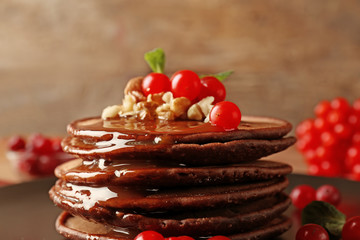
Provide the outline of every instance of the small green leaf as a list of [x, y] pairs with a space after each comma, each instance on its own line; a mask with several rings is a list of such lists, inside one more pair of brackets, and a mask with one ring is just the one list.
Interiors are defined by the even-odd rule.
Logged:
[[152, 70], [154, 72], [158, 73], [162, 73], [164, 72], [165, 60], [165, 54], [162, 48], [157, 48], [153, 50], [146, 53], [145, 52], [144, 58]]
[[222, 72], [215, 74], [201, 75], [198, 77], [202, 78], [207, 76], [211, 76], [217, 78], [218, 80], [222, 82], [225, 79], [230, 76], [233, 72], [234, 71], [230, 70], [228, 71]]
[[304, 225], [310, 223], [318, 224], [325, 228], [328, 232], [337, 237], [341, 237], [341, 232], [346, 220], [346, 216], [338, 210], [332, 205], [328, 203], [321, 201], [314, 201], [309, 204], [303, 209], [302, 214], [302, 224]]

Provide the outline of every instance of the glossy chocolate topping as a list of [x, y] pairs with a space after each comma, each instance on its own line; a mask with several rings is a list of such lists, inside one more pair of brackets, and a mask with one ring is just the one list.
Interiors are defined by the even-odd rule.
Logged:
[[117, 185], [158, 187], [208, 185], [215, 184], [227, 184], [265, 180], [282, 176], [291, 173], [292, 169], [289, 165], [277, 162], [262, 160], [229, 165], [217, 166], [191, 167], [187, 167], [172, 161], [162, 161], [139, 159], [135, 161], [126, 159], [114, 160], [110, 162], [103, 159], [89, 161], [78, 159], [66, 163], [56, 168], [55, 173], [57, 177], [71, 183], [83, 185], [109, 185], [107, 186]]
[[186, 188], [173, 188], [161, 189], [141, 188], [118, 186], [97, 186], [97, 187], [78, 185], [58, 180], [50, 193], [52, 198], [60, 207], [76, 209], [83, 209], [87, 211], [92, 211], [92, 208], [99, 206], [115, 208], [126, 210], [156, 211], [167, 210], [197, 209], [202, 208], [220, 206], [225, 206], [231, 204], [238, 204], [249, 200], [263, 197], [280, 192], [285, 189], [288, 184], [288, 180], [283, 178], [252, 183], [235, 185], [213, 186]]
[[251, 139], [255, 140], [268, 139], [266, 140], [280, 139], [290, 131], [291, 125], [285, 121], [271, 118], [253, 117], [246, 117], [246, 115], [236, 131], [225, 131], [221, 128], [214, 126], [209, 123], [205, 123], [196, 121], [164, 121], [160, 120], [152, 121], [141, 121], [131, 118], [122, 118], [115, 120], [103, 120], [99, 118], [92, 118], [75, 121], [68, 126], [68, 132], [72, 135], [63, 141], [63, 147], [65, 151], [82, 156], [89, 157], [105, 157], [110, 155], [122, 158], [123, 157], [131, 158], [133, 154], [137, 159], [140, 152], [144, 155], [149, 152], [158, 158], [161, 155], [169, 156], [174, 155], [169, 150], [173, 145], [184, 144], [200, 144], [216, 142], [222, 143], [230, 141]]

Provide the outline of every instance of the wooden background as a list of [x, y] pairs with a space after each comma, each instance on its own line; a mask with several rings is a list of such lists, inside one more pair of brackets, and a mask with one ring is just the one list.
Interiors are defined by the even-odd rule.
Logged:
[[120, 103], [123, 96], [123, 87], [129, 78], [148, 73], [149, 69], [143, 59], [143, 53], [156, 47], [162, 47], [167, 53], [166, 73], [170, 74], [179, 69], [189, 69], [202, 73], [212, 73], [232, 69], [236, 73], [225, 82], [228, 93], [227, 99], [236, 102], [244, 114], [268, 115], [287, 119], [295, 125], [305, 118], [310, 117], [314, 106], [319, 100], [345, 96], [351, 101], [360, 96], [360, 0], [270, 0], [266, 1], [228, 0], [154, 0], [150, 1], [102, 0], [1, 0], [0, 8], [0, 136], [8, 136], [17, 133], [25, 134], [37, 132], [64, 136], [66, 124], [76, 118], [99, 115], [105, 106]]

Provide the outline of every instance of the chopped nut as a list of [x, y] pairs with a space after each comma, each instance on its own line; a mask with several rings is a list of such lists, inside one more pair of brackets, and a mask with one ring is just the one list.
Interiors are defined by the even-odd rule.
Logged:
[[174, 97], [173, 99], [173, 94], [170, 92], [166, 92], [166, 94], [165, 92], [162, 98], [162, 99], [165, 103], [169, 103], [169, 104], [173, 101]]
[[204, 116], [199, 105], [197, 104], [198, 103], [194, 104], [188, 109], [187, 114], [188, 119], [193, 120], [201, 121], [204, 117]]
[[169, 120], [173, 120], [175, 119], [175, 115], [173, 111], [172, 112], [170, 108], [170, 104], [166, 103], [157, 107], [155, 111], [159, 119]]
[[142, 85], [143, 77], [137, 77], [129, 80], [124, 90], [124, 95], [126, 95], [130, 93], [130, 92], [137, 91], [141, 93], [142, 93]]
[[104, 109], [101, 116], [102, 119], [112, 118], [116, 116], [117, 116], [121, 109], [121, 106], [119, 105], [112, 105], [114, 106], [109, 106]]
[[176, 118], [184, 114], [187, 110], [191, 104], [191, 102], [188, 98], [184, 97], [174, 98], [170, 105], [170, 110], [174, 112]]
[[155, 112], [155, 110], [158, 106], [159, 105], [154, 102], [153, 102], [141, 101], [143, 102], [138, 102], [134, 107], [134, 111], [139, 111], [148, 110], [151, 114], [151, 112]]
[[192, 120], [197, 120], [199, 121], [205, 119], [206, 120], [213, 106], [213, 105], [210, 104], [214, 101], [214, 97], [210, 96], [201, 100], [197, 103], [193, 104], [188, 110], [187, 113], [187, 117]]
[[133, 111], [134, 106], [136, 103], [136, 98], [132, 95], [125, 95], [125, 97], [124, 97], [122, 106], [121, 111], [123, 113], [129, 112]]
[[147, 97], [147, 101], [150, 102], [154, 102], [158, 104], [159, 105], [163, 104], [164, 102], [162, 98], [163, 98], [164, 93], [157, 93], [155, 94], [149, 94]]
[[136, 91], [133, 91], [129, 92], [129, 95], [131, 95], [135, 97], [135, 101], [138, 102], [142, 101], [146, 101], [146, 98], [142, 92]]
[[213, 105], [210, 105], [213, 103], [214, 99], [214, 97], [213, 96], [209, 96], [205, 98], [204, 98], [197, 103], [200, 107], [203, 114], [206, 116], [209, 114], [211, 109], [212, 109]]

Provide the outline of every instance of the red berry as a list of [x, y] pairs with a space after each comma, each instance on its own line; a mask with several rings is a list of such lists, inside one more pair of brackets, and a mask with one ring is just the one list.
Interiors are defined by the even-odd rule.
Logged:
[[356, 216], [347, 220], [343, 227], [342, 232], [342, 240], [360, 240], [360, 216]]
[[348, 139], [352, 133], [350, 126], [346, 124], [341, 123], [337, 123], [334, 127], [334, 132], [339, 138], [344, 139]]
[[324, 228], [319, 225], [315, 224], [306, 224], [299, 229], [296, 234], [296, 240], [329, 240], [329, 236], [327, 232]]
[[144, 231], [137, 235], [134, 239], [135, 240], [164, 240], [164, 237], [159, 233], [154, 231], [150, 231], [150, 230], [148, 231]]
[[290, 194], [290, 197], [292, 200], [293, 205], [299, 209], [302, 209], [310, 203], [315, 200], [316, 192], [314, 188], [309, 185], [304, 185], [306, 184], [302, 185], [299, 185], [292, 190]]
[[310, 163], [308, 167], [308, 174], [311, 175], [316, 176], [321, 175], [319, 174], [320, 170], [319, 164], [312, 164]]
[[52, 141], [52, 151], [55, 152], [63, 152], [61, 144], [62, 140], [61, 138], [54, 138], [50, 141]]
[[24, 155], [23, 154], [19, 160], [18, 165], [19, 170], [25, 173], [27, 173], [31, 175], [37, 175], [39, 174], [38, 165], [38, 159], [36, 155], [34, 153], [30, 152], [26, 152]]
[[332, 125], [336, 125], [335, 124], [344, 122], [344, 121], [346, 118], [347, 117], [343, 115], [339, 112], [335, 110], [331, 110], [326, 119], [328, 123]]
[[54, 169], [59, 165], [59, 161], [52, 156], [46, 155], [40, 155], [38, 161], [38, 167], [39, 173], [40, 173], [44, 175], [51, 175], [54, 173]]
[[216, 78], [211, 76], [208, 76], [201, 79], [200, 79], [202, 86], [198, 99], [200, 100], [208, 96], [212, 96], [214, 97], [214, 101], [213, 104], [220, 102], [225, 100], [226, 94], [226, 90], [223, 84]]
[[330, 102], [326, 100], [319, 102], [315, 107], [314, 111], [316, 116], [319, 118], [325, 118], [331, 109]]
[[359, 164], [355, 164], [352, 169], [351, 171], [352, 175], [352, 178], [357, 181], [360, 181], [360, 162]]
[[52, 143], [50, 139], [40, 134], [36, 134], [29, 138], [30, 146], [31, 151], [32, 151], [37, 154], [48, 154], [52, 152]]
[[241, 121], [241, 114], [240, 110], [237, 106], [237, 105], [231, 102], [227, 101], [223, 101], [216, 104], [215, 105], [211, 110], [209, 116], [210, 122], [215, 125], [223, 128], [226, 130], [233, 130], [237, 128]]
[[218, 235], [219, 236], [214, 236], [208, 239], [209, 240], [230, 240], [230, 238], [224, 236]]
[[347, 151], [345, 161], [345, 165], [348, 170], [351, 170], [355, 164], [360, 164], [360, 145], [359, 147], [351, 146]]
[[8, 142], [8, 148], [12, 151], [17, 151], [25, 149], [26, 142], [25, 141], [21, 136], [16, 136], [18, 135], [11, 137]]
[[343, 168], [341, 164], [341, 163], [338, 162], [331, 159], [327, 160], [323, 160], [319, 166], [319, 171], [317, 175], [329, 177], [336, 177], [341, 176], [343, 172]]
[[350, 106], [348, 102], [345, 98], [341, 97], [336, 97], [338, 98], [333, 99], [330, 104], [332, 109], [337, 111], [342, 114], [347, 114], [349, 112], [350, 108]]
[[322, 144], [326, 147], [330, 147], [335, 145], [337, 141], [336, 137], [333, 133], [329, 131], [324, 131], [326, 132], [321, 133], [321, 138]]
[[314, 126], [317, 131], [325, 131], [329, 129], [329, 125], [327, 121], [325, 119], [321, 118], [316, 118], [314, 121]]
[[354, 135], [353, 134], [351, 141], [352, 139], [352, 144], [360, 144], [360, 132], [355, 132]]
[[312, 119], [306, 119], [297, 126], [296, 130], [296, 134], [299, 138], [303, 136], [308, 133], [312, 132], [314, 129], [314, 120]]
[[143, 79], [142, 84], [142, 90], [146, 97], [147, 96], [150, 94], [152, 94], [170, 91], [170, 80], [165, 74], [159, 73], [150, 73]]
[[341, 194], [339, 190], [333, 186], [331, 185], [321, 185], [316, 191], [316, 200], [320, 201], [324, 201], [329, 203], [337, 207], [341, 200]]
[[176, 72], [172, 75], [171, 80], [171, 90], [175, 98], [180, 97], [185, 97], [192, 101], [193, 100], [198, 96], [201, 90], [201, 84], [200, 79], [196, 73], [192, 71], [188, 70], [184, 70]]

